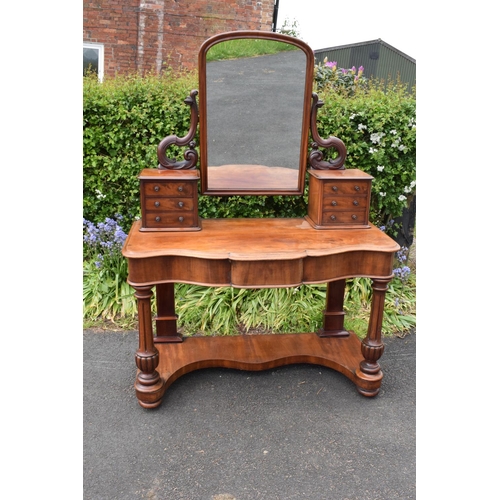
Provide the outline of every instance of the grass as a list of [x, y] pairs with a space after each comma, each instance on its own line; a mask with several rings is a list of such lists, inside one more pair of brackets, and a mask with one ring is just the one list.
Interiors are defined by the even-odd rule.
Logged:
[[[223, 335], [273, 333], [296, 333], [317, 331], [323, 324], [323, 312], [326, 295], [326, 285], [305, 285], [294, 288], [252, 290], [227, 287], [214, 288], [181, 284], [176, 284], [176, 312], [179, 316], [178, 325], [184, 336], [203, 335]], [[392, 282], [386, 295], [383, 326], [382, 330], [385, 335], [403, 335], [416, 326], [415, 278], [413, 274], [407, 283]], [[361, 338], [365, 337], [368, 327], [371, 302], [371, 280], [364, 278], [355, 278], [347, 281], [345, 304], [345, 328], [354, 332]], [[105, 320], [101, 317], [88, 319], [84, 322], [84, 328], [102, 330], [138, 330], [137, 314], [132, 315], [108, 314]], [[155, 314], [155, 302], [153, 296], [152, 303], [153, 314]]]
[[207, 62], [214, 61], [224, 60], [275, 54], [284, 51], [297, 50], [297, 47], [286, 43], [269, 40], [253, 39], [238, 39], [227, 41], [217, 44], [210, 48], [207, 54]]

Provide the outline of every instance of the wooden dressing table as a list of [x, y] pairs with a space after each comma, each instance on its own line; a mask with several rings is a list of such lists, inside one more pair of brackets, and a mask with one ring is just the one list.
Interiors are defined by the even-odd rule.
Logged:
[[[129, 281], [136, 291], [138, 301], [140, 339], [136, 359], [138, 371], [135, 387], [139, 403], [146, 408], [158, 407], [166, 388], [184, 374], [201, 368], [222, 367], [249, 370], [262, 370], [295, 363], [311, 363], [330, 367], [342, 373], [354, 382], [360, 393], [366, 396], [375, 396], [379, 391], [382, 375], [378, 361], [385, 347], [380, 339], [385, 293], [392, 276], [393, 254], [400, 246], [377, 228], [318, 231], [303, 219], [206, 219], [200, 232], [140, 232], [140, 220], [132, 228], [122, 251], [129, 263]], [[190, 337], [183, 339], [177, 333], [174, 290], [174, 282], [214, 286], [230, 286], [244, 288], [289, 287], [304, 284], [329, 282], [323, 329], [316, 333], [268, 335], [240, 335], [232, 337]], [[373, 300], [367, 337], [361, 342], [354, 333], [345, 331], [343, 325], [343, 304], [345, 277], [364, 276], [373, 278]], [[152, 287], [156, 285], [157, 301], [156, 336], [153, 335], [151, 301]]]
[[[206, 41], [200, 49], [200, 112], [196, 102], [197, 90], [185, 101], [191, 108], [191, 127], [186, 137], [168, 136], [158, 146], [159, 169], [146, 169], [140, 174], [142, 219], [134, 223], [122, 250], [129, 267], [128, 281], [136, 291], [139, 319], [139, 345], [135, 358], [138, 370], [135, 384], [136, 394], [140, 405], [146, 408], [158, 407], [168, 386], [184, 374], [201, 368], [220, 367], [248, 370], [262, 370], [295, 363], [310, 363], [329, 367], [347, 376], [363, 396], [375, 396], [379, 392], [383, 375], [378, 362], [384, 350], [381, 334], [385, 294], [392, 275], [394, 254], [399, 248], [399, 244], [368, 222], [371, 177], [357, 170], [344, 169], [346, 150], [342, 141], [334, 137], [322, 139], [316, 131], [316, 111], [323, 103], [311, 92], [314, 61], [312, 50], [300, 40], [270, 32], [237, 32], [218, 35]], [[295, 170], [287, 165], [295, 159], [284, 159], [284, 166], [268, 167], [250, 158], [225, 166], [209, 165], [215, 142], [208, 139], [215, 127], [207, 122], [207, 101], [215, 94], [208, 83], [206, 55], [211, 46], [236, 38], [260, 38], [293, 45], [306, 66], [298, 81], [303, 98], [303, 107], [297, 114], [297, 130], [301, 138], [299, 158]], [[294, 287], [304, 284], [327, 283], [327, 295], [322, 328], [318, 331], [298, 334], [217, 336], [184, 338], [178, 333], [175, 309], [175, 282], [217, 287], [256, 288]], [[307, 164], [309, 165], [310, 193], [308, 215], [304, 218], [230, 219], [199, 219], [197, 211], [198, 181], [201, 176], [201, 193], [208, 195], [253, 194], [258, 195], [303, 194]], [[346, 278], [367, 277], [372, 279], [373, 294], [368, 331], [362, 342], [353, 332], [345, 331], [343, 305]], [[165, 151], [172, 145], [189, 146], [182, 162], [168, 158]], [[337, 149], [338, 155], [335, 160], [325, 161], [319, 147]], [[200, 171], [196, 168], [198, 156], [193, 139], [199, 122], [200, 126]], [[156, 286], [157, 316], [152, 318], [151, 301]], [[307, 157], [309, 132], [313, 140], [311, 153]], [[281, 188], [280, 180], [286, 179], [286, 186]], [[224, 136], [231, 140], [229, 129]]]

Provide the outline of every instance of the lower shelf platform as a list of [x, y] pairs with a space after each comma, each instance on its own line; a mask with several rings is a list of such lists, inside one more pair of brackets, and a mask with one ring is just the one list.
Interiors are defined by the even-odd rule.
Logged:
[[361, 353], [361, 342], [353, 332], [349, 332], [349, 336], [332, 338], [320, 337], [315, 333], [291, 334], [222, 336], [206, 337], [189, 337], [178, 343], [159, 343], [155, 344], [159, 354], [159, 363], [157, 369], [161, 379], [152, 388], [136, 383], [136, 392], [140, 405], [146, 408], [158, 407], [167, 388], [181, 376], [195, 370], [218, 367], [254, 371], [266, 370], [286, 365], [303, 363], [325, 366], [340, 372], [351, 380], [362, 395], [372, 397], [378, 394], [383, 376], [381, 371], [373, 375], [363, 373], [359, 367], [364, 358]]

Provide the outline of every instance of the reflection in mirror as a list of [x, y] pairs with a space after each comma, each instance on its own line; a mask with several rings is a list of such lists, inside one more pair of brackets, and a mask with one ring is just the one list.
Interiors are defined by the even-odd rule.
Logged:
[[[205, 194], [221, 194], [230, 193], [251, 194], [272, 192], [278, 194], [302, 194], [305, 168], [310, 102], [310, 94], [306, 95], [308, 88], [309, 62], [305, 52], [298, 46], [283, 42], [273, 42], [282, 49], [272, 54], [226, 60], [209, 61], [213, 50], [224, 52], [220, 45], [232, 43], [224, 40], [208, 49], [206, 56], [206, 88], [200, 92], [200, 118], [203, 112], [203, 104], [206, 103], [206, 138], [201, 137], [202, 153], [202, 176], [206, 168]], [[206, 150], [202, 147], [205, 139]]]

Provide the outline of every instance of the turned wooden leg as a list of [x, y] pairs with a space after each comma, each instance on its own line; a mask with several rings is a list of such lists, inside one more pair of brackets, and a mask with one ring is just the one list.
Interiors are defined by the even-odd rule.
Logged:
[[344, 327], [344, 319], [345, 313], [343, 308], [346, 280], [342, 279], [343, 280], [332, 281], [327, 284], [326, 308], [323, 312], [324, 317], [323, 328], [319, 329], [318, 334], [321, 337], [344, 337], [349, 335], [349, 333]]
[[135, 383], [136, 395], [139, 401], [139, 404], [145, 408], [153, 408], [159, 405], [164, 392], [164, 382], [156, 370], [159, 362], [159, 355], [158, 351], [154, 345], [153, 336], [151, 312], [151, 307], [152, 287], [148, 286], [141, 287], [135, 286], [135, 296], [138, 302], [139, 332], [139, 347], [135, 354], [135, 358], [138, 371]]
[[384, 351], [384, 345], [381, 338], [385, 296], [391, 278], [387, 279], [372, 279], [372, 286], [373, 293], [370, 316], [367, 335], [363, 340], [361, 344], [361, 352], [364, 358], [360, 363], [359, 371], [356, 373], [365, 380], [372, 381], [377, 384], [372, 388], [368, 388], [358, 387], [358, 391], [367, 396], [373, 396], [379, 393], [380, 383], [383, 375], [378, 362]]
[[177, 332], [177, 320], [178, 316], [175, 312], [175, 298], [174, 283], [156, 284], [157, 315], [155, 319], [156, 321], [156, 336], [153, 338], [155, 343], [183, 342], [182, 336]]

